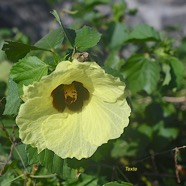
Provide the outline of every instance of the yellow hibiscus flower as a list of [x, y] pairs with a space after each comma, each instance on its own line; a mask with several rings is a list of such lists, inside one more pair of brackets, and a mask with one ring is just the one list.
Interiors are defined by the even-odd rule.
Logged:
[[19, 128], [19, 134], [23, 143], [28, 144], [38, 149], [38, 153], [47, 148], [62, 158], [74, 158], [79, 159], [91, 157], [98, 147], [109, 140], [117, 138], [123, 133], [123, 129], [127, 126], [129, 121], [130, 109], [126, 101], [124, 94], [125, 84], [119, 80], [120, 79], [108, 74], [97, 64], [94, 62], [80, 62], [74, 58], [73, 62], [67, 61], [63, 61], [58, 64], [54, 72], [47, 76], [44, 76], [41, 80], [23, 88], [23, 98], [24, 102], [21, 106], [16, 121]]

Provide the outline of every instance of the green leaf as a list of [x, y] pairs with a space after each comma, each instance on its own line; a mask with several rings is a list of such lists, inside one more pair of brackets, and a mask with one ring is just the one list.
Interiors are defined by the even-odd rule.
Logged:
[[87, 1], [83, 2], [84, 4], [90, 6], [90, 4], [92, 8], [93, 7], [97, 5], [106, 4], [110, 2], [110, 0], [85, 0]]
[[43, 150], [39, 155], [39, 159], [40, 163], [46, 167], [48, 171], [52, 172], [50, 173], [55, 173], [59, 174], [62, 173], [63, 169], [63, 161], [65, 161], [61, 159], [61, 158], [54, 154], [55, 153], [47, 149]]
[[124, 66], [123, 67], [123, 74], [127, 81], [128, 86], [132, 93], [135, 93], [139, 91], [144, 90], [149, 94], [151, 94], [156, 88], [158, 81], [160, 78], [160, 68], [157, 62], [153, 61], [149, 58], [142, 55], [135, 55], [128, 59], [128, 60]]
[[170, 64], [172, 72], [171, 70], [172, 74], [173, 73], [172, 79], [174, 82], [172, 83], [176, 84], [177, 87], [180, 87], [183, 81], [184, 75], [184, 68], [185, 70], [183, 63], [176, 58], [174, 57], [169, 57], [168, 60]]
[[14, 172], [11, 170], [8, 171], [0, 177], [0, 185], [3, 186], [11, 186], [12, 184], [13, 179], [14, 181], [15, 176]]
[[75, 46], [78, 50], [82, 50], [81, 51], [92, 47], [96, 45], [99, 41], [101, 37], [101, 34], [94, 29], [90, 27], [86, 26], [84, 26], [84, 27], [76, 31]]
[[62, 26], [62, 22], [60, 17], [56, 10], [53, 10], [51, 13], [56, 19], [58, 23]]
[[6, 98], [6, 103], [5, 110], [3, 114], [4, 115], [16, 115], [18, 111], [19, 107], [21, 103], [21, 99], [20, 99], [18, 91], [18, 87], [16, 83], [11, 79], [9, 79], [8, 84], [8, 91], [7, 89], [8, 94]]
[[69, 180], [62, 183], [66, 186], [98, 186], [98, 177], [94, 176], [95, 175], [81, 174], [78, 180], [72, 183], [72, 180]]
[[126, 12], [127, 11], [127, 7], [126, 2], [121, 1], [117, 3], [113, 3], [112, 5], [112, 9], [113, 19], [115, 22], [120, 22], [120, 21], [123, 16], [125, 11]]
[[64, 34], [71, 45], [73, 48], [74, 46], [75, 31], [74, 30], [65, 28], [65, 26], [64, 26], [60, 17], [56, 10], [54, 10], [50, 13], [56, 18], [57, 21], [60, 25]]
[[121, 156], [125, 155], [127, 144], [127, 142], [119, 139], [118, 138], [114, 144], [114, 146], [111, 152], [112, 157], [118, 158], [116, 157], [123, 157]]
[[63, 28], [65, 29], [66, 36], [69, 41], [69, 42], [74, 49], [75, 41], [76, 34], [75, 30], [67, 28]]
[[162, 71], [164, 72], [165, 76], [164, 80], [162, 85], [165, 86], [163, 85], [168, 85], [170, 83], [171, 79], [171, 75], [170, 70], [171, 70], [170, 65], [169, 65], [165, 63], [163, 63], [162, 66]]
[[24, 84], [24, 85], [28, 85], [34, 82], [34, 81], [38, 81], [40, 80], [42, 76], [47, 75], [48, 69], [48, 65], [47, 65], [42, 61], [38, 58], [34, 56], [29, 56], [31, 57], [26, 57], [21, 60], [19, 60], [19, 62], [14, 65], [13, 66], [11, 70], [10, 76], [14, 81], [18, 83], [20, 87]]
[[158, 135], [170, 140], [176, 139], [179, 133], [179, 129], [174, 127], [165, 127], [165, 124], [162, 122], [161, 122], [157, 124], [153, 127], [153, 129], [155, 132], [156, 130]]
[[43, 150], [42, 152], [38, 154], [37, 149], [32, 147], [29, 144], [26, 148], [28, 159], [29, 164], [40, 163], [44, 166], [46, 167], [49, 172], [58, 174], [64, 178], [62, 179], [72, 179], [76, 180], [77, 178], [77, 174], [78, 174], [76, 169], [72, 169], [72, 168], [68, 166], [67, 160], [64, 160], [59, 157], [60, 156], [55, 155], [55, 153], [47, 149]]
[[68, 162], [66, 158], [63, 163], [63, 173], [61, 174], [63, 178], [68, 180], [68, 179], [72, 181], [77, 180], [78, 176], [77, 177], [78, 173], [78, 170], [70, 167]]
[[37, 153], [37, 149], [32, 147], [29, 145], [27, 145], [25, 149], [26, 149], [27, 157], [28, 157], [28, 161], [29, 165], [35, 164], [39, 162], [39, 154]]
[[144, 24], [140, 24], [135, 27], [134, 28], [132, 32], [128, 35], [128, 40], [126, 41], [159, 41], [160, 39], [160, 37], [159, 32], [158, 32], [152, 27], [148, 25]]
[[76, 185], [79, 186], [84, 186], [86, 185], [89, 186], [87, 185], [92, 186], [98, 186], [98, 178], [96, 176], [92, 175], [83, 174], [79, 177], [83, 180], [78, 184]]
[[59, 28], [57, 29], [52, 31], [46, 35], [35, 44], [36, 47], [47, 49], [52, 49], [57, 47], [63, 42], [64, 38], [64, 34], [61, 28]]
[[[78, 16], [80, 13], [80, 17], [81, 15], [83, 16], [88, 14], [89, 15], [89, 13], [95, 15], [96, 19], [97, 17], [98, 16], [96, 15], [101, 14], [96, 11], [91, 11], [98, 5], [102, 5], [110, 3], [110, 0], [85, 0], [83, 1], [79, 1], [78, 3], [78, 7], [76, 7], [76, 10], [78, 10]], [[88, 16], [87, 16], [83, 18], [87, 19], [85, 18], [89, 19], [89, 16]]]
[[75, 30], [65, 28], [59, 15], [56, 10], [53, 10], [51, 13], [53, 14], [57, 21], [60, 25], [61, 26], [64, 33], [67, 39], [70, 43], [73, 48], [76, 47], [77, 49], [82, 51], [83, 50], [90, 48], [96, 45], [99, 41], [101, 37], [101, 34], [95, 30], [89, 27], [85, 26], [82, 28], [76, 31], [73, 31]]
[[122, 65], [123, 65], [123, 61], [121, 60], [117, 51], [112, 51], [108, 56], [104, 64], [106, 66], [116, 70], [119, 70]]
[[115, 22], [110, 24], [108, 29], [104, 36], [106, 37], [102, 38], [105, 40], [106, 46], [107, 46], [111, 49], [113, 49], [119, 47], [124, 44], [124, 43], [127, 39], [128, 37], [127, 28], [124, 24], [120, 23], [117, 22], [116, 24]]
[[59, 157], [56, 155], [51, 151], [47, 149], [43, 150], [42, 152], [38, 154], [37, 149], [38, 148], [34, 148], [29, 145], [27, 145], [26, 148], [27, 155], [29, 164], [31, 164], [39, 162], [47, 168], [49, 172], [54, 173], [61, 174], [63, 171], [63, 160]]
[[138, 150], [139, 143], [133, 142], [135, 141], [128, 143], [126, 141], [119, 139], [117, 139], [111, 152], [112, 157], [115, 158], [126, 156], [127, 157], [131, 157], [136, 155]]
[[32, 50], [41, 50], [50, 51], [46, 49], [39, 48], [35, 46], [30, 45], [17, 42], [10, 41], [6, 41], [3, 46], [2, 50], [4, 50], [7, 56], [10, 61], [16, 62], [20, 59], [26, 56], [28, 52], [29, 53]]
[[124, 182], [119, 182], [113, 181], [115, 182], [110, 182], [103, 185], [104, 186], [133, 186], [133, 184], [132, 183]]
[[138, 131], [145, 135], [150, 139], [151, 139], [153, 134], [153, 130], [152, 127], [146, 124], [141, 124], [138, 129]]
[[19, 161], [21, 160], [21, 161], [24, 165], [25, 166], [29, 165], [28, 164], [28, 160], [27, 155], [25, 149], [25, 144], [19, 144], [17, 145], [16, 145], [15, 149], [14, 147], [13, 156], [14, 158]]

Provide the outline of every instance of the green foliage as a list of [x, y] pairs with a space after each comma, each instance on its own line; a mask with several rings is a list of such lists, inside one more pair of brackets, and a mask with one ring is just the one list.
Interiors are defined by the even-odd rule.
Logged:
[[21, 103], [21, 101], [19, 97], [18, 87], [16, 83], [11, 79], [9, 79], [8, 83], [8, 87], [7, 91], [8, 95], [6, 98], [6, 104], [4, 112], [4, 115], [16, 115], [18, 111], [19, 107]]
[[102, 186], [132, 186], [132, 184], [125, 182], [120, 182], [122, 183], [116, 182], [109, 182], [111, 183], [107, 183]]
[[58, 22], [61, 26], [63, 31], [66, 36], [66, 37], [70, 43], [72, 47], [74, 47], [78, 50], [82, 51], [89, 48], [94, 47], [99, 41], [101, 37], [101, 34], [95, 30], [87, 26], [84, 26], [84, 27], [80, 29], [75, 31], [65, 28], [59, 16], [55, 10], [52, 13], [55, 17]]
[[133, 28], [132, 32], [128, 35], [128, 41], [156, 41], [160, 40], [160, 37], [159, 32], [158, 32], [152, 27], [148, 25], [142, 25], [140, 24]]
[[40, 164], [45, 166], [50, 173], [56, 173], [61, 176], [65, 179], [74, 179], [76, 180], [77, 171], [76, 170], [69, 167], [68, 168], [67, 161], [62, 159], [56, 155], [51, 151], [47, 149], [46, 149], [43, 151], [38, 155], [37, 150], [36, 148], [32, 148], [31, 146], [27, 146], [26, 149], [27, 154], [29, 163], [30, 164], [38, 163], [39, 162]]
[[49, 172], [54, 173], [60, 174], [61, 173], [62, 175], [63, 166], [62, 168], [63, 162], [63, 160], [55, 155], [53, 152], [46, 150], [44, 150], [41, 154], [40, 152], [39, 158], [39, 162], [40, 160], [41, 164], [45, 165], [49, 171]]
[[61, 29], [62, 29], [64, 34], [71, 45], [72, 46], [74, 46], [74, 40], [75, 34], [74, 36], [74, 31], [64, 27], [64, 26], [61, 19], [56, 10], [54, 10], [50, 13], [52, 13], [61, 27]]
[[180, 60], [174, 57], [169, 57], [171, 58], [168, 58], [171, 68], [173, 75], [171, 75], [175, 78], [173, 80], [177, 87], [179, 88], [181, 86], [184, 76], [184, 65], [179, 61]]
[[12, 172], [8, 171], [10, 172], [7, 171], [1, 178], [0, 176], [0, 182], [1, 186], [11, 186], [11, 183], [14, 178], [14, 174], [13, 176]]
[[43, 50], [41, 49], [31, 45], [20, 43], [12, 41], [6, 41], [2, 48], [5, 52], [7, 56], [10, 61], [16, 62], [20, 59], [26, 56], [26, 54], [30, 52], [32, 50]]
[[[185, 52], [186, 38], [181, 38], [179, 46], [174, 44], [176, 39], [169, 37], [168, 33], [162, 34], [149, 25], [141, 24], [131, 27], [126, 24], [125, 16], [135, 10], [129, 10], [126, 3], [122, 1], [113, 2], [109, 0], [84, 1], [72, 2], [73, 11], [69, 11], [75, 23], [69, 29], [63, 25], [63, 21], [55, 10], [52, 12], [60, 28], [52, 30], [34, 45], [30, 45], [26, 36], [21, 33], [13, 38], [10, 30], [0, 30], [1, 49], [0, 56], [1, 62], [8, 59], [13, 63], [8, 82], [0, 82], [0, 113], [4, 113], [0, 117], [0, 185], [37, 185], [92, 186], [151, 186], [155, 184], [167, 186], [174, 185], [179, 185], [175, 176], [176, 162], [182, 168], [182, 172], [178, 171], [182, 186], [186, 184], [185, 175], [185, 158], [186, 152], [184, 146], [186, 142], [185, 136], [186, 126], [185, 96], [186, 90], [185, 72], [186, 64]], [[126, 84], [126, 95], [132, 109], [129, 125], [119, 139], [112, 140], [100, 147], [91, 158], [79, 160], [73, 159], [62, 159], [47, 149], [38, 153], [36, 148], [22, 144], [19, 138], [18, 128], [15, 124], [15, 117], [20, 106], [23, 85], [28, 85], [40, 79], [54, 70], [58, 62], [64, 60], [71, 60], [75, 52], [85, 52], [89, 52], [91, 58], [100, 63], [107, 72], [122, 79]], [[105, 15], [97, 9], [97, 5], [110, 6], [111, 14]], [[126, 167], [137, 168], [137, 171], [127, 171]], [[175, 153], [175, 147], [181, 147], [178, 154]], [[84, 21], [89, 25], [85, 26]]]
[[18, 83], [18, 84], [22, 89], [22, 85], [28, 85], [34, 82], [34, 81], [38, 81], [40, 80], [42, 76], [47, 75], [48, 69], [48, 65], [45, 64], [45, 63], [35, 56], [29, 56], [31, 57], [26, 57], [20, 60], [12, 67], [10, 76], [14, 81]]
[[76, 49], [82, 51], [89, 48], [93, 47], [97, 44], [101, 37], [101, 34], [100, 34], [95, 30], [89, 27], [85, 26], [84, 27], [76, 31], [75, 43], [75, 47], [78, 48]]
[[104, 37], [104, 41], [105, 39], [106, 44], [110, 49], [114, 49], [122, 46], [127, 39], [128, 39], [128, 35], [127, 28], [125, 24], [118, 22], [120, 23], [116, 22], [117, 23], [113, 22], [109, 24], [108, 29], [105, 34]]
[[59, 28], [57, 29], [52, 31], [46, 35], [35, 44], [35, 46], [40, 48], [47, 49], [53, 49], [60, 46], [64, 39], [64, 35], [61, 28]]
[[160, 78], [160, 69], [158, 64], [147, 56], [148, 57], [141, 55], [135, 55], [128, 59], [128, 60], [124, 66], [123, 67], [123, 74], [125, 77], [127, 81], [127, 84], [132, 93], [135, 93], [139, 91], [144, 90], [149, 94], [151, 94], [156, 88], [158, 82]]

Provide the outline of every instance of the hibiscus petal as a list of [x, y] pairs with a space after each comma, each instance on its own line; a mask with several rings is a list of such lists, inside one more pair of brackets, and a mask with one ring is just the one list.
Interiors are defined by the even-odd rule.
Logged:
[[75, 113], [71, 114], [59, 114], [53, 115], [49, 117], [43, 122], [42, 127], [43, 138], [45, 139], [47, 148], [53, 151], [59, 156], [62, 158], [67, 158], [67, 157], [80, 159], [90, 157], [96, 150], [97, 148], [98, 147], [86, 141], [86, 139], [82, 137], [84, 136], [81, 123], [83, 118], [81, 118], [81, 113]]
[[125, 128], [128, 124], [129, 120], [130, 108], [127, 103], [126, 100], [121, 100], [115, 103], [109, 103], [105, 102], [100, 99], [93, 96], [91, 100], [87, 106], [86, 106], [82, 112], [82, 118], [83, 134], [85, 139], [86, 139], [92, 144], [99, 146], [104, 143], [105, 143], [110, 139], [114, 139], [119, 137], [123, 132], [124, 126]]
[[26, 103], [22, 104], [20, 108], [19, 113], [16, 119], [16, 122], [19, 128], [19, 134], [20, 138], [23, 142], [23, 143], [32, 145], [33, 147], [37, 147], [39, 152], [46, 148], [45, 141], [43, 137], [42, 136], [41, 129], [41, 125], [42, 123], [48, 116], [57, 112], [52, 106], [51, 108], [51, 100], [47, 99], [38, 98], [35, 98], [28, 100]]
[[[118, 78], [113, 76], [106, 73], [105, 72], [97, 63], [93, 62], [79, 62], [76, 60], [75, 60], [71, 63], [75, 66], [78, 66], [79, 69], [83, 69], [89, 78], [88, 81], [91, 82], [94, 89], [93, 95], [94, 95], [100, 98], [105, 101], [110, 102], [114, 102], [120, 97], [124, 94], [124, 92], [125, 84]], [[86, 80], [84, 80], [84, 85], [86, 86]], [[89, 89], [89, 87], [87, 87], [85, 88]]]

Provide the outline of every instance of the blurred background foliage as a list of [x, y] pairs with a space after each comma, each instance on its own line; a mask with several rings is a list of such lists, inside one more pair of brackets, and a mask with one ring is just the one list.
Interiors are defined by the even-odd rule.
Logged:
[[[18, 136], [18, 129], [15, 123], [15, 115], [8, 116], [3, 114], [5, 108], [7, 92], [7, 84], [8, 80], [7, 76], [14, 61], [8, 59], [3, 50], [0, 51], [0, 112], [1, 116], [0, 131], [0, 185], [4, 186], [39, 185], [91, 186], [103, 185], [108, 186], [126, 185], [145, 186], [167, 186], [186, 185], [186, 100], [186, 75], [185, 71], [186, 65], [186, 40], [184, 36], [177, 40], [177, 38], [171, 37], [168, 29], [165, 31], [158, 31], [149, 25], [143, 24], [132, 26], [126, 24], [126, 16], [136, 16], [137, 9], [129, 9], [125, 1], [97, 0], [88, 0], [80, 1], [73, 1], [71, 10], [64, 9], [59, 12], [63, 17], [66, 13], [74, 21], [70, 26], [71, 29], [78, 29], [85, 25], [92, 27], [100, 32], [102, 35], [101, 39], [97, 46], [87, 50], [93, 59], [99, 63], [107, 72], [119, 77], [126, 83], [126, 92], [127, 98], [132, 110], [129, 125], [119, 139], [109, 141], [109, 143], [102, 145], [91, 158], [78, 161], [74, 159], [61, 161], [60, 159], [56, 159], [57, 166], [50, 165], [42, 159], [43, 154], [37, 155], [36, 150], [21, 143]], [[31, 38], [15, 27], [11, 29], [5, 27], [0, 29], [0, 45], [2, 49], [5, 40], [10, 40], [26, 44], [32, 44]], [[70, 48], [68, 42], [64, 41], [63, 45], [59, 45], [55, 50], [57, 57], [62, 60], [72, 52], [66, 50]], [[52, 66], [55, 57], [48, 53], [34, 51], [33, 50], [32, 55], [37, 53], [38, 57]], [[60, 0], [48, 0], [48, 5], [52, 10], [53, 5], [60, 2]], [[138, 169], [135, 171], [127, 171], [127, 167]], [[110, 9], [104, 13], [104, 7], [109, 5]], [[54, 18], [52, 30], [57, 26]], [[51, 151], [49, 158], [53, 155]]]

